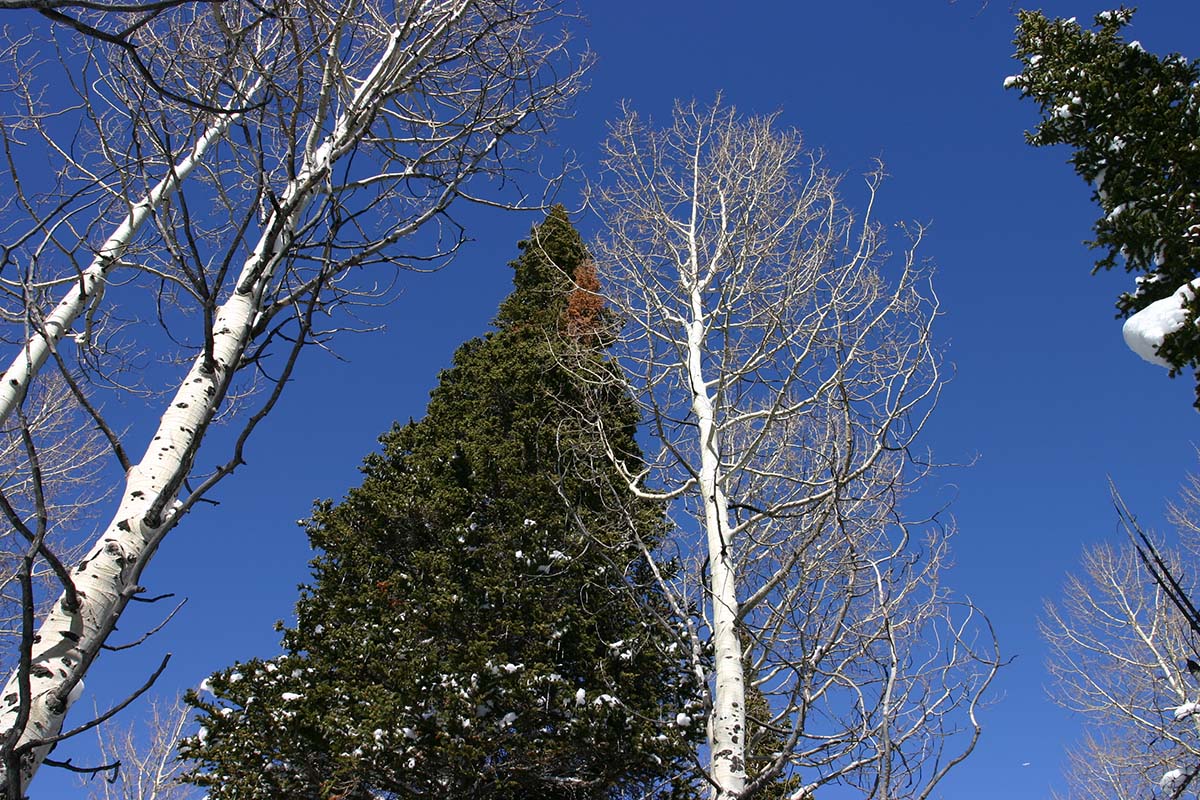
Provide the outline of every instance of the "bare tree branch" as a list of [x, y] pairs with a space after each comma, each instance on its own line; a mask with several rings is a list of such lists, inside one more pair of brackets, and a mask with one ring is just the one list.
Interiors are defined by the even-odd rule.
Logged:
[[90, 787], [89, 796], [93, 800], [186, 800], [197, 796], [197, 789], [179, 781], [184, 766], [177, 758], [176, 746], [189, 722], [189, 707], [178, 699], [169, 703], [157, 698], [151, 701], [147, 714], [141, 721], [124, 726], [109, 725], [97, 728], [97, 740], [100, 758], [120, 766], [113, 778], [98, 783], [92, 779], [81, 785]]
[[[1191, 598], [1197, 588], [1178, 550], [1153, 537], [1139, 525], [1110, 481], [1117, 516], [1133, 549], [1101, 544], [1085, 550], [1081, 576], [1069, 576], [1061, 602], [1047, 605], [1040, 627], [1051, 648], [1050, 670], [1056, 681], [1052, 695], [1059, 704], [1084, 716], [1088, 725], [1086, 737], [1068, 752], [1070, 782], [1067, 797], [1080, 800], [1132, 800], [1146, 797], [1155, 785], [1168, 797], [1195, 796], [1187, 791], [1200, 768], [1200, 688], [1189, 669], [1197, 652]], [[1196, 546], [1185, 519], [1195, 512], [1195, 496], [1185, 491], [1183, 504], [1172, 508], [1184, 548]]]

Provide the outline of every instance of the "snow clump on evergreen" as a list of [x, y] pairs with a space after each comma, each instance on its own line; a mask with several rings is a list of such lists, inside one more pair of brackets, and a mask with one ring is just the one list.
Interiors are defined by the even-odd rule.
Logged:
[[1158, 355], [1158, 349], [1166, 336], [1182, 328], [1186, 320], [1185, 305], [1195, 296], [1195, 289], [1200, 279], [1196, 279], [1178, 288], [1171, 296], [1152, 303], [1128, 318], [1124, 324], [1122, 333], [1126, 344], [1145, 361], [1169, 368], [1169, 363]]

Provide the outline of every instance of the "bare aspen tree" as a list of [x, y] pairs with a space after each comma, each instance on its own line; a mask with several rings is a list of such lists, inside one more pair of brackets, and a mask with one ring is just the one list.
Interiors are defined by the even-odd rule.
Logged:
[[[0, 250], [0, 307], [13, 347], [0, 383], [0, 420], [24, 417], [47, 380], [62, 381], [75, 415], [102, 434], [113, 464], [120, 506], [68, 575], [44, 538], [58, 521], [39, 506], [23, 560], [17, 663], [0, 698], [0, 753], [6, 797], [20, 798], [52, 743], [77, 730], [62, 731], [65, 715], [122, 611], [141, 591], [139, 578], [160, 543], [192, 506], [241, 463], [247, 438], [276, 403], [302, 351], [357, 323], [341, 316], [350, 306], [384, 301], [397, 269], [433, 269], [454, 256], [465, 234], [450, 212], [455, 201], [525, 206], [517, 179], [523, 158], [579, 90], [585, 61], [568, 57], [557, 4], [540, 0], [435, 0], [260, 3], [181, 4], [148, 18], [115, 45], [94, 39], [84, 52], [53, 51], [35, 37], [9, 42], [9, 107], [0, 127], [8, 167]], [[106, 416], [104, 399], [114, 394], [144, 398], [157, 425], [146, 441], [131, 440]], [[39, 624], [32, 617], [39, 600], [29, 576], [50, 565], [60, 594]], [[76, 100], [65, 105], [40, 82], [56, 58]], [[208, 472], [193, 466], [217, 416], [242, 421], [205, 450]], [[18, 154], [33, 143], [54, 167], [51, 177], [35, 173]], [[126, 44], [156, 55], [153, 82], [147, 81]], [[493, 179], [508, 192], [477, 197], [479, 179]], [[159, 365], [147, 369], [136, 359], [145, 352]]]
[[143, 721], [126, 725], [101, 726], [97, 731], [98, 752], [102, 761], [113, 767], [111, 776], [103, 778], [90, 776], [83, 784], [92, 800], [184, 800], [200, 795], [196, 788], [180, 781], [184, 766], [178, 759], [176, 746], [188, 725], [192, 709], [179, 699], [169, 702], [155, 698], [150, 704]]
[[[824, 783], [848, 783], [870, 798], [928, 797], [935, 784], [974, 747], [980, 731], [975, 711], [999, 663], [989, 627], [968, 602], [954, 602], [937, 577], [946, 560], [946, 531], [905, 520], [900, 502], [925, 471], [913, 448], [940, 391], [938, 364], [930, 330], [938, 306], [914, 254], [919, 228], [903, 255], [888, 259], [881, 230], [867, 215], [858, 219], [839, 202], [837, 184], [793, 130], [780, 130], [774, 117], [744, 118], [719, 104], [677, 106], [671, 126], [658, 130], [630, 111], [613, 126], [592, 200], [606, 226], [595, 251], [605, 291], [625, 324], [616, 350], [659, 449], [648, 453], [645, 472], [626, 475], [634, 492], [675, 502], [679, 514], [681, 561], [693, 565], [682, 581], [667, 577], [680, 611], [700, 614], [681, 635], [701, 682], [708, 686], [708, 779], [715, 799], [777, 796], [781, 786], [795, 799], [812, 797]], [[880, 178], [877, 172], [867, 181], [872, 199]]]
[[[1055, 701], [1085, 718], [1087, 729], [1084, 739], [1068, 751], [1068, 798], [1083, 800], [1144, 798], [1157, 786], [1165, 797], [1195, 797], [1200, 785], [1200, 671], [1194, 629], [1166, 589], [1177, 587], [1189, 598], [1200, 596], [1194, 570], [1188, 567], [1200, 551], [1200, 481], [1191, 476], [1179, 502], [1170, 506], [1168, 516], [1178, 535], [1178, 547], [1155, 543], [1149, 558], [1173, 586], [1159, 585], [1136, 549], [1102, 543], [1084, 551], [1081, 575], [1068, 577], [1060, 602], [1048, 603], [1040, 627], [1050, 647], [1049, 668], [1055, 680], [1051, 692]], [[1143, 533], [1117, 497], [1117, 509], [1129, 534], [1140, 538]]]

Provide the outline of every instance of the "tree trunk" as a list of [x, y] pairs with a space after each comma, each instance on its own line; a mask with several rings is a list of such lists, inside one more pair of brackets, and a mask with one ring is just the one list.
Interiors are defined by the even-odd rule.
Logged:
[[[33, 639], [28, 669], [19, 669], [10, 678], [0, 701], [0, 730], [20, 730], [19, 745], [54, 738], [61, 729], [67, 710], [79, 693], [75, 688], [131, 597], [139, 590], [138, 579], [161, 539], [177, 520], [172, 506], [205, 429], [226, 392], [229, 377], [236, 368], [247, 341], [256, 310], [256, 293], [237, 291], [221, 308], [215, 321], [211, 363], [206, 354], [199, 355], [172, 400], [143, 459], [128, 472], [119, 509], [95, 545], [73, 571], [78, 607], [72, 607], [65, 593], [53, 607]], [[22, 792], [51, 746], [47, 743], [22, 756], [20, 785]]]
[[714, 800], [730, 800], [741, 795], [746, 783], [745, 744], [745, 692], [741, 644], [737, 631], [738, 608], [736, 575], [729, 538], [728, 503], [721, 485], [719, 435], [715, 426], [715, 414], [705, 378], [702, 359], [704, 347], [705, 324], [701, 283], [692, 275], [691, 305], [692, 317], [687, 336], [688, 368], [701, 448], [701, 467], [699, 479], [703, 504], [711, 583], [710, 588], [713, 635], [714, 680], [713, 703], [708, 729]]

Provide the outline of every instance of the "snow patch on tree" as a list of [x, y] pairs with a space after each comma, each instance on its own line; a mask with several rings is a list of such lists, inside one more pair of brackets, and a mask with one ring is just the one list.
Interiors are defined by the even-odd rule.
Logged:
[[1195, 295], [1195, 287], [1200, 284], [1199, 278], [1180, 287], [1170, 296], [1154, 302], [1127, 319], [1122, 328], [1123, 338], [1130, 349], [1146, 361], [1169, 369], [1171, 364], [1157, 354], [1166, 336], [1182, 328], [1187, 320], [1187, 304]]
[[1186, 778], [1184, 771], [1178, 768], [1174, 768], [1164, 773], [1159, 780], [1159, 787], [1166, 792], [1173, 792], [1182, 786]]
[[1180, 720], [1196, 714], [1200, 711], [1200, 704], [1193, 702], [1188, 702], [1174, 709], [1173, 714], [1175, 720]]

